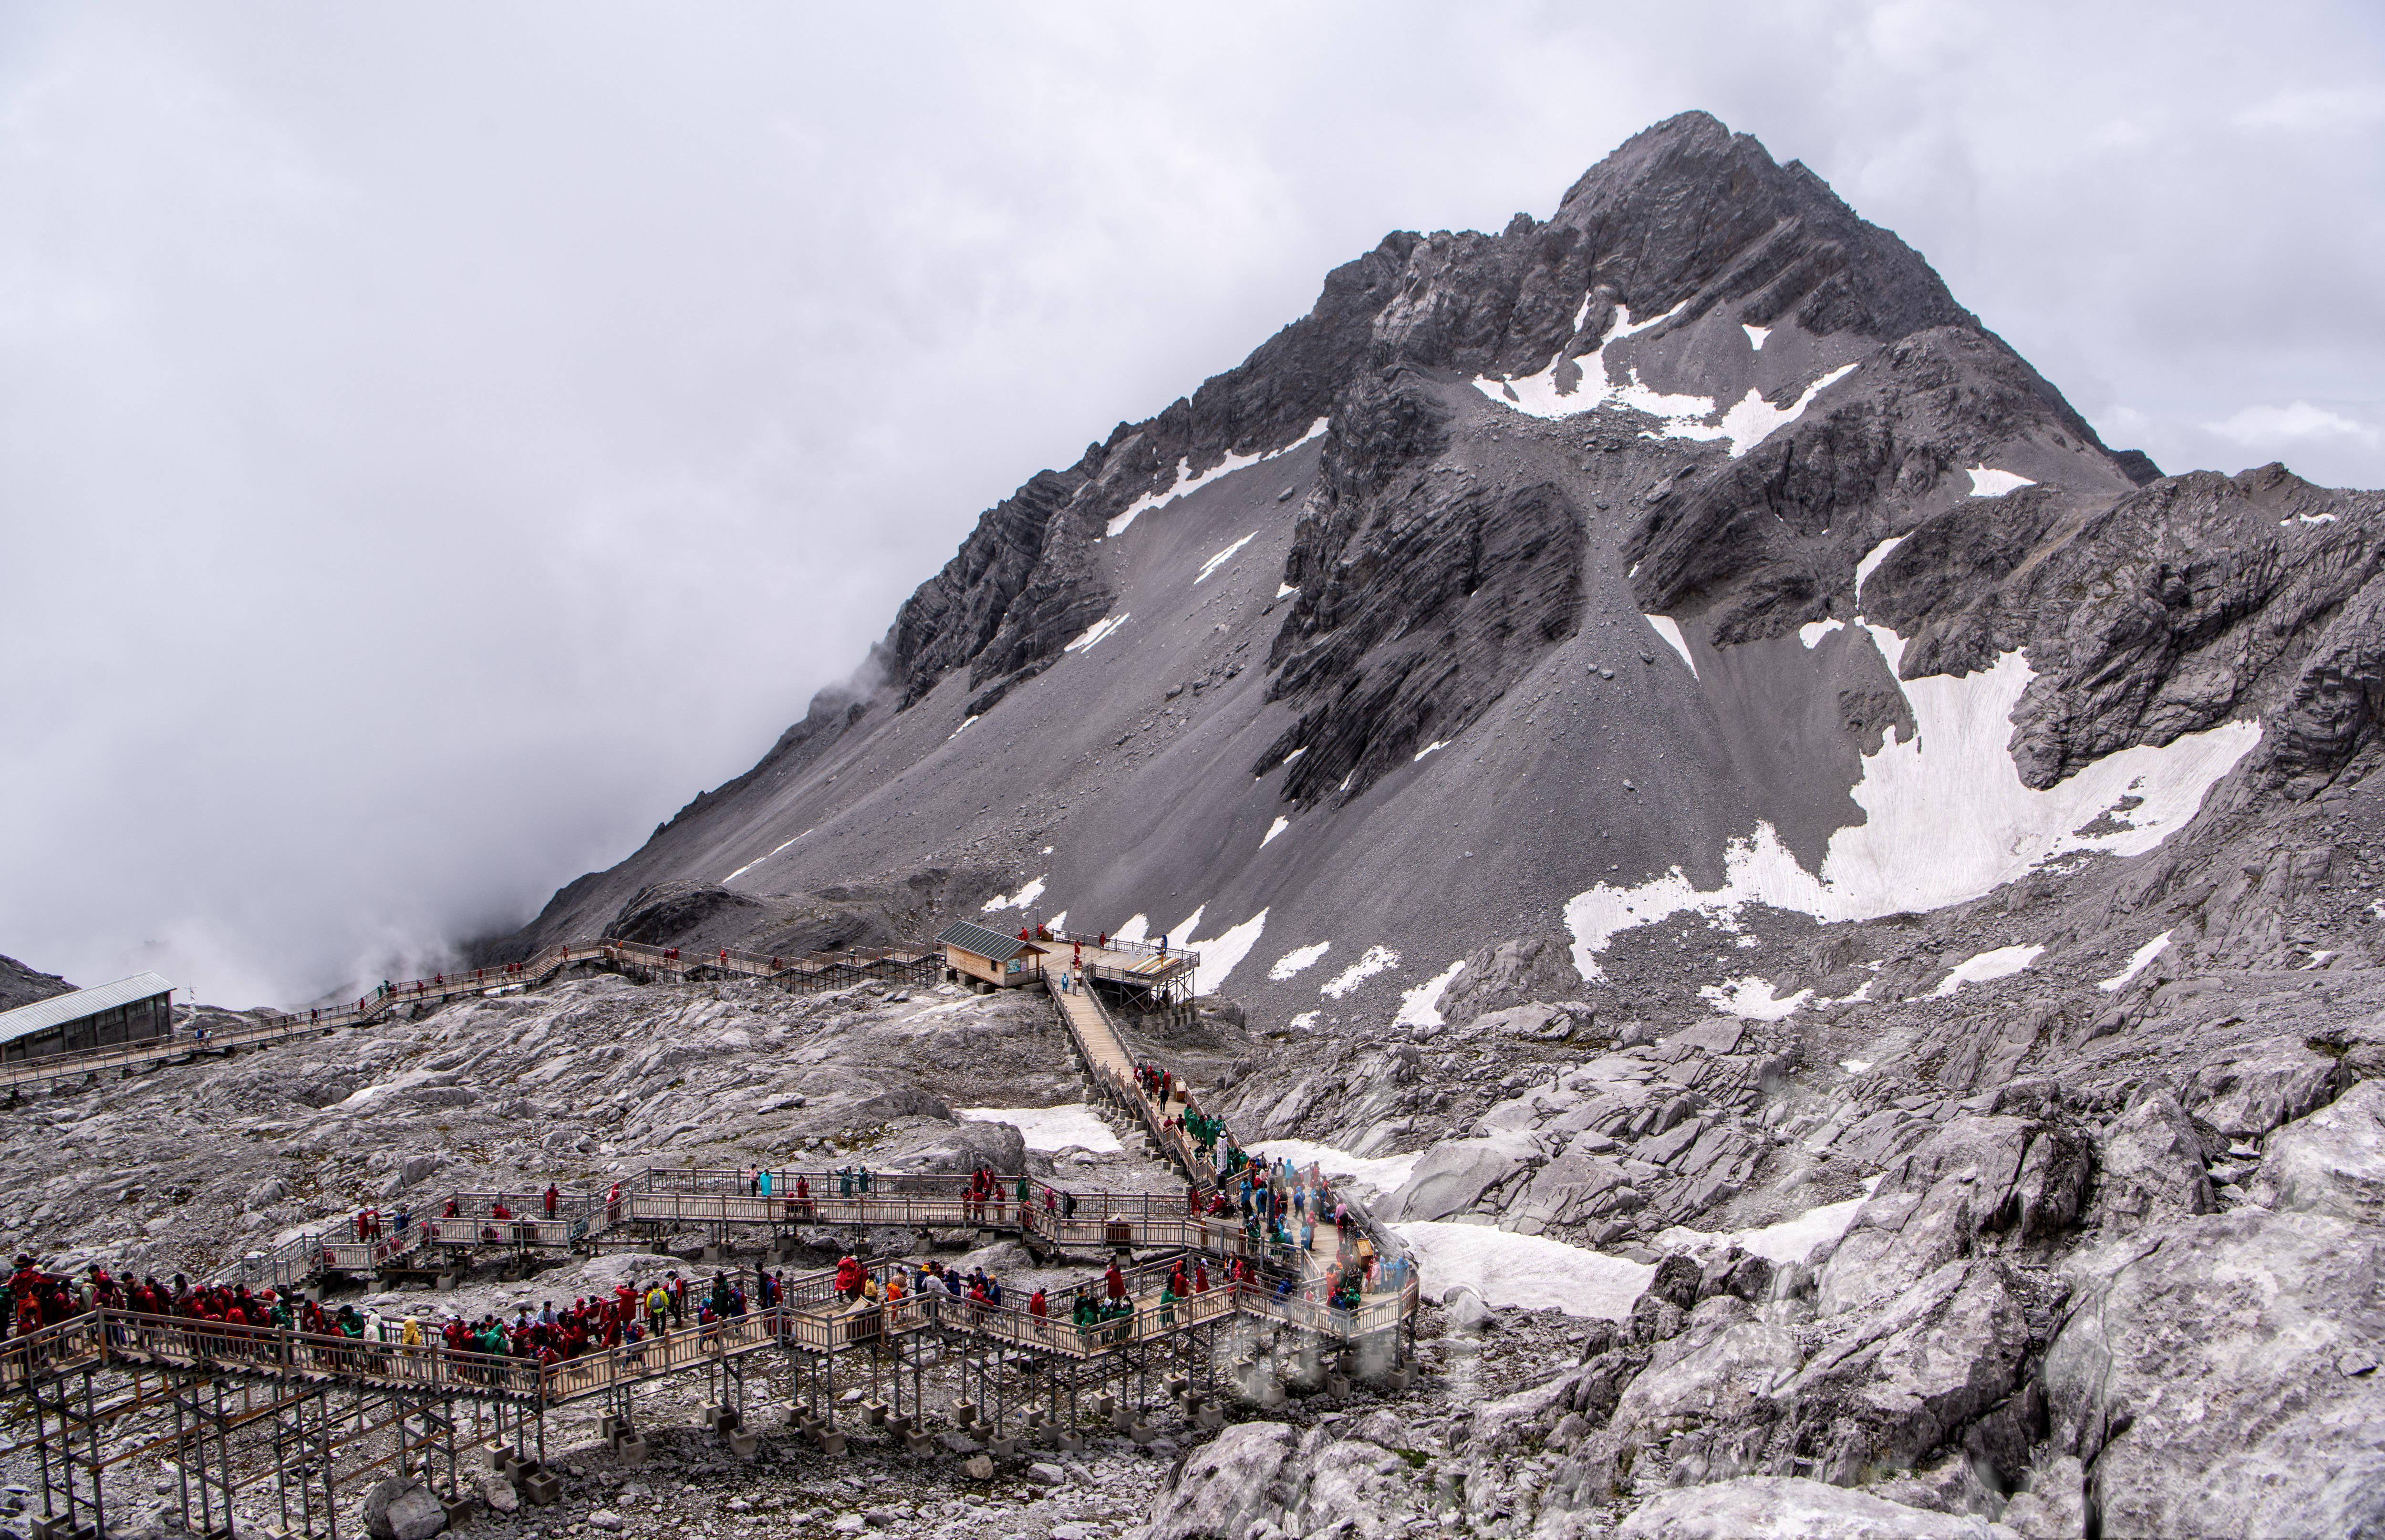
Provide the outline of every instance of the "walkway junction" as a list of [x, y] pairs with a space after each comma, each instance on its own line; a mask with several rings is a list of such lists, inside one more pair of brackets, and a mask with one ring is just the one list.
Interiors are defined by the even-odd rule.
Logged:
[[[798, 1231], [873, 1229], [962, 1228], [1014, 1236], [1049, 1267], [1077, 1257], [1109, 1266], [1048, 1296], [1043, 1315], [1012, 1292], [999, 1305], [931, 1288], [894, 1292], [908, 1265], [892, 1257], [792, 1277], [768, 1304], [756, 1272], [721, 1267], [749, 1305], [723, 1318], [557, 1360], [455, 1351], [434, 1333], [414, 1346], [386, 1322], [376, 1337], [322, 1335], [96, 1306], [0, 1344], [0, 1394], [26, 1398], [42, 1488], [37, 1539], [108, 1534], [104, 1474], [125, 1461], [163, 1456], [178, 1469], [183, 1521], [199, 1536], [230, 1536], [236, 1500], [276, 1513], [284, 1534], [333, 1537], [360, 1490], [393, 1473], [422, 1480], [462, 1521], [482, 1472], [503, 1473], [531, 1504], [554, 1501], [560, 1488], [544, 1468], [548, 1413], [592, 1403], [618, 1456], [643, 1459], [638, 1391], [702, 1378], [707, 1427], [740, 1456], [752, 1456], [773, 1365], [790, 1388], [784, 1421], [834, 1457], [865, 1427], [920, 1456], [940, 1448], [932, 1430], [962, 1433], [990, 1459], [1043, 1443], [1077, 1448], [1090, 1422], [1151, 1440], [1148, 1412], [1163, 1397], [1203, 1427], [1220, 1427], [1227, 1396], [1273, 1399], [1287, 1378], [1341, 1392], [1355, 1375], [1409, 1384], [1419, 1284], [1405, 1247], [1343, 1194], [1344, 1229], [1318, 1222], [1311, 1247], [1281, 1238], [1242, 1210], [1242, 1161], [1230, 1136], [1158, 1068], [1126, 1052], [1110, 1002], [1187, 1010], [1193, 959], [1175, 953], [1154, 988], [1157, 949], [1062, 936], [1041, 941], [1054, 1010], [1094, 1095], [1133, 1122], [1186, 1179], [1183, 1194], [1067, 1190], [1017, 1173], [973, 1192], [968, 1176], [880, 1172], [859, 1189], [842, 1173], [656, 1170], [594, 1191], [458, 1191], [432, 1198], [420, 1216], [357, 1211], [245, 1258], [223, 1284], [286, 1295], [341, 1277], [409, 1278], [612, 1249], [648, 1250], [696, 1228], [724, 1250], [743, 1240], [785, 1255]], [[678, 981], [716, 975], [766, 977], [810, 989], [875, 979], [932, 980], [944, 971], [936, 953], [893, 951], [784, 961], [606, 942], [557, 947], [507, 969], [389, 987], [347, 1012], [260, 1021], [256, 1032], [291, 1034], [367, 1024], [397, 1006], [536, 984], [580, 962]], [[1070, 1308], [1080, 1296], [1106, 1302], [1108, 1314], [1080, 1326]], [[1206, 1150], [1186, 1127], [1220, 1129]]]

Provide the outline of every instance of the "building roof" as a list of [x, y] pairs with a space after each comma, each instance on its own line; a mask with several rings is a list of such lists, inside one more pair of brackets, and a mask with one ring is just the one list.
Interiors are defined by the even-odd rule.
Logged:
[[1042, 952], [1044, 949], [1018, 938], [973, 922], [958, 920], [938, 935], [937, 941], [998, 962], [1004, 962], [1026, 952]]
[[0, 1044], [55, 1027], [69, 1021], [161, 994], [169, 994], [176, 987], [171, 982], [155, 972], [145, 972], [109, 984], [73, 991], [0, 1013]]

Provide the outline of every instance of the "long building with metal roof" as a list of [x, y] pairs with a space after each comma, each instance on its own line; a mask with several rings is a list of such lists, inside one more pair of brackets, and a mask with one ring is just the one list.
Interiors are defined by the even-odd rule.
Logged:
[[112, 983], [56, 996], [0, 1013], [0, 1060], [13, 1062], [62, 1052], [123, 1044], [168, 1036], [171, 1031], [170, 994], [176, 986], [157, 973], [145, 972]]

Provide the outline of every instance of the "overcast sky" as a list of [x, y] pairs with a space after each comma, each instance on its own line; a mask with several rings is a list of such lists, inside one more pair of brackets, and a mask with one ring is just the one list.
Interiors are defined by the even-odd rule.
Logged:
[[843, 677], [988, 503], [1231, 364], [1312, 303], [1323, 274], [1395, 229], [1499, 228], [1518, 208], [1544, 217], [1579, 173], [1646, 123], [1697, 106], [1819, 171], [1867, 217], [1897, 230], [2104, 431], [2174, 470], [2285, 462], [2317, 481], [2385, 486], [2385, 73], [2374, 6], [1283, 4], [1161, 6], [0, 6], [0, 950], [88, 985], [151, 966], [225, 1004], [289, 1003], [436, 957], [444, 939], [520, 923], [564, 880], [621, 858], [695, 791], [745, 769], [821, 685]]

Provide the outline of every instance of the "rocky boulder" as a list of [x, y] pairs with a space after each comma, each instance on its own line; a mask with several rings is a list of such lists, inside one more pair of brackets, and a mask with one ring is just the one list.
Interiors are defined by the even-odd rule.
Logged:
[[1278, 1484], [1278, 1477], [1298, 1447], [1297, 1432], [1284, 1423], [1264, 1422], [1231, 1424], [1211, 1442], [1192, 1451], [1168, 1479], [1155, 1497], [1147, 1530], [1147, 1540], [1242, 1540], [1272, 1513], [1280, 1513], [1290, 1492]]
[[2385, 1533], [2385, 1318], [2377, 1308], [2385, 1282], [2385, 1233], [2335, 1217], [2247, 1209], [2157, 1224], [2123, 1244], [2078, 1260], [2079, 1289], [2042, 1368], [2056, 1447], [2086, 1463], [2101, 1533], [2109, 1535], [2357, 1534]]
[[2324, 1214], [2373, 1226], [2385, 1225], [2385, 1080], [2363, 1082], [2332, 1104], [2279, 1128], [2267, 1140], [2253, 1188], [2253, 1197], [2273, 1209]]
[[437, 1497], [421, 1484], [400, 1477], [391, 1477], [376, 1484], [368, 1495], [363, 1508], [366, 1528], [374, 1540], [427, 1540], [445, 1528], [446, 1513]]
[[1685, 1331], [1656, 1348], [1646, 1366], [1621, 1393], [1608, 1423], [1617, 1435], [1652, 1445], [1694, 1426], [1770, 1420], [1769, 1393], [1795, 1378], [1804, 1357], [1793, 1331], [1755, 1319], [1745, 1305], [1728, 1295], [1705, 1300], [1691, 1314]]

